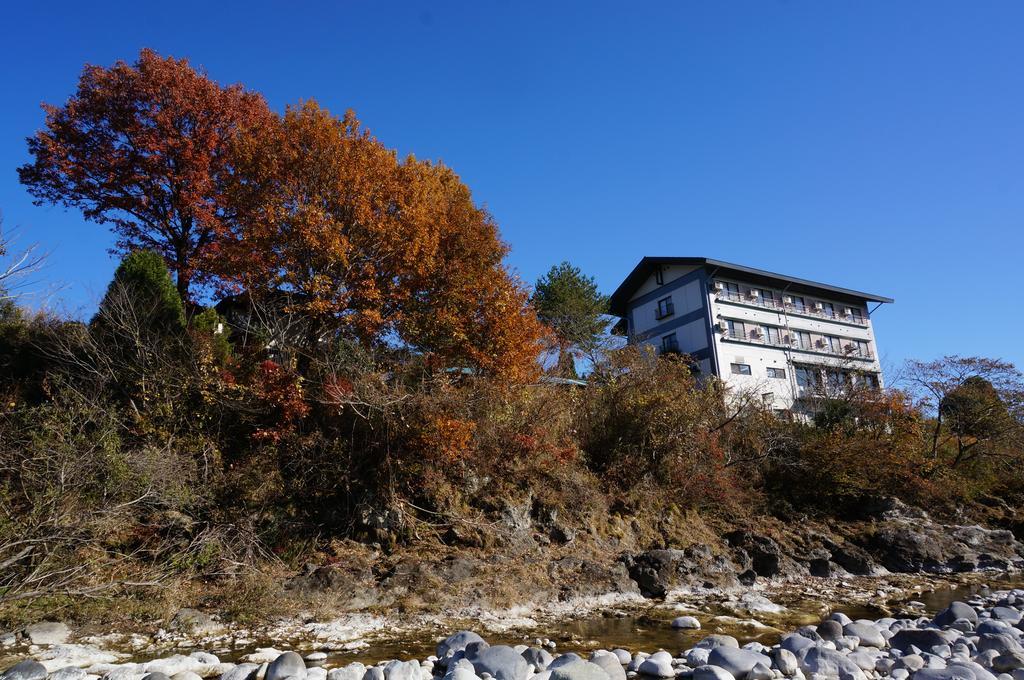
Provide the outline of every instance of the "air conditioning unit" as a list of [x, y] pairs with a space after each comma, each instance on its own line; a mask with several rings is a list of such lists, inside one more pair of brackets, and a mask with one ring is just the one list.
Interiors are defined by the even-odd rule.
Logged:
[[815, 302], [815, 308], [817, 311], [821, 311], [824, 309], [823, 304], [822, 302]]
[[847, 307], [845, 308], [844, 309], [844, 316], [849, 317], [853, 316], [853, 311], [851, 308]]
[[816, 346], [820, 348], [824, 348], [826, 345], [826, 341], [823, 339], [818, 339], [815, 343]]
[[787, 305], [791, 305], [793, 302], [793, 298], [790, 296], [783, 296], [783, 303]]
[[761, 338], [762, 336], [762, 332], [758, 329], [754, 329], [750, 331], [749, 336], [752, 338]]
[[728, 325], [726, 321], [718, 321], [717, 326], [718, 330], [724, 333], [728, 331]]
[[760, 293], [760, 291], [756, 289], [750, 289], [748, 295], [753, 299], [755, 299], [759, 297]]
[[725, 287], [724, 283], [720, 281], [715, 281], [714, 284], [714, 289], [717, 291], [722, 291], [726, 288]]

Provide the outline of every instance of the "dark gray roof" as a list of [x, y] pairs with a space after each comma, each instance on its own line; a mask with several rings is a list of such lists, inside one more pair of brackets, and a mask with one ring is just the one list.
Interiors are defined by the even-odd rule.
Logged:
[[710, 270], [716, 270], [724, 274], [733, 273], [742, 275], [743, 279], [763, 285], [780, 285], [795, 293], [817, 294], [837, 301], [894, 303], [892, 298], [830, 285], [709, 258], [695, 257], [644, 257], [636, 266], [610, 297], [609, 309], [612, 314], [622, 317], [627, 314], [629, 301], [635, 292], [652, 273], [657, 266], [670, 265], [698, 265]]

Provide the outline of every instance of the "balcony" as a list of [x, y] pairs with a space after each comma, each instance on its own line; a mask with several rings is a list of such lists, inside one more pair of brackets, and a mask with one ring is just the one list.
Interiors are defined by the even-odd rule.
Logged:
[[852, 324], [865, 327], [869, 325], [868, 317], [850, 315], [824, 310], [819, 310], [810, 305], [802, 305], [786, 304], [775, 298], [766, 298], [760, 295], [752, 296], [748, 293], [737, 292], [724, 289], [718, 290], [713, 288], [713, 294], [717, 300], [766, 309], [777, 312]]
[[795, 340], [791, 340], [789, 335], [781, 334], [777, 339], [768, 337], [762, 332], [758, 331], [744, 332], [725, 330], [722, 339], [759, 344], [792, 350], [796, 350], [845, 358], [871, 360], [875, 358], [872, 352], [855, 348], [846, 348], [834, 349], [827, 344], [816, 341], [810, 346], [802, 346]]

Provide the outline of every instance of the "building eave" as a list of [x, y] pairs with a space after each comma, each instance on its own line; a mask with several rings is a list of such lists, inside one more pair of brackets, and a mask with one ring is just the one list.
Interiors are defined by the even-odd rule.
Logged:
[[855, 301], [886, 303], [893, 303], [895, 299], [884, 296], [831, 285], [709, 258], [695, 257], [643, 257], [609, 299], [609, 313], [624, 318], [628, 313], [629, 303], [636, 291], [658, 266], [674, 265], [679, 266], [696, 265], [721, 274], [736, 273], [761, 284], [777, 286], [797, 293], [818, 294], [841, 301]]

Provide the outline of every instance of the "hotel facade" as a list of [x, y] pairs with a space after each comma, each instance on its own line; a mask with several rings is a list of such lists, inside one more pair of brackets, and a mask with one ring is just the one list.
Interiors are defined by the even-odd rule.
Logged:
[[894, 302], [889, 298], [707, 258], [679, 257], [644, 257], [610, 298], [610, 312], [621, 318], [619, 329], [624, 329], [630, 343], [652, 344], [658, 351], [688, 354], [702, 374], [718, 376], [733, 390], [756, 394], [775, 411], [812, 412], [817, 399], [863, 389], [879, 389], [884, 383], [870, 315], [879, 305]]

